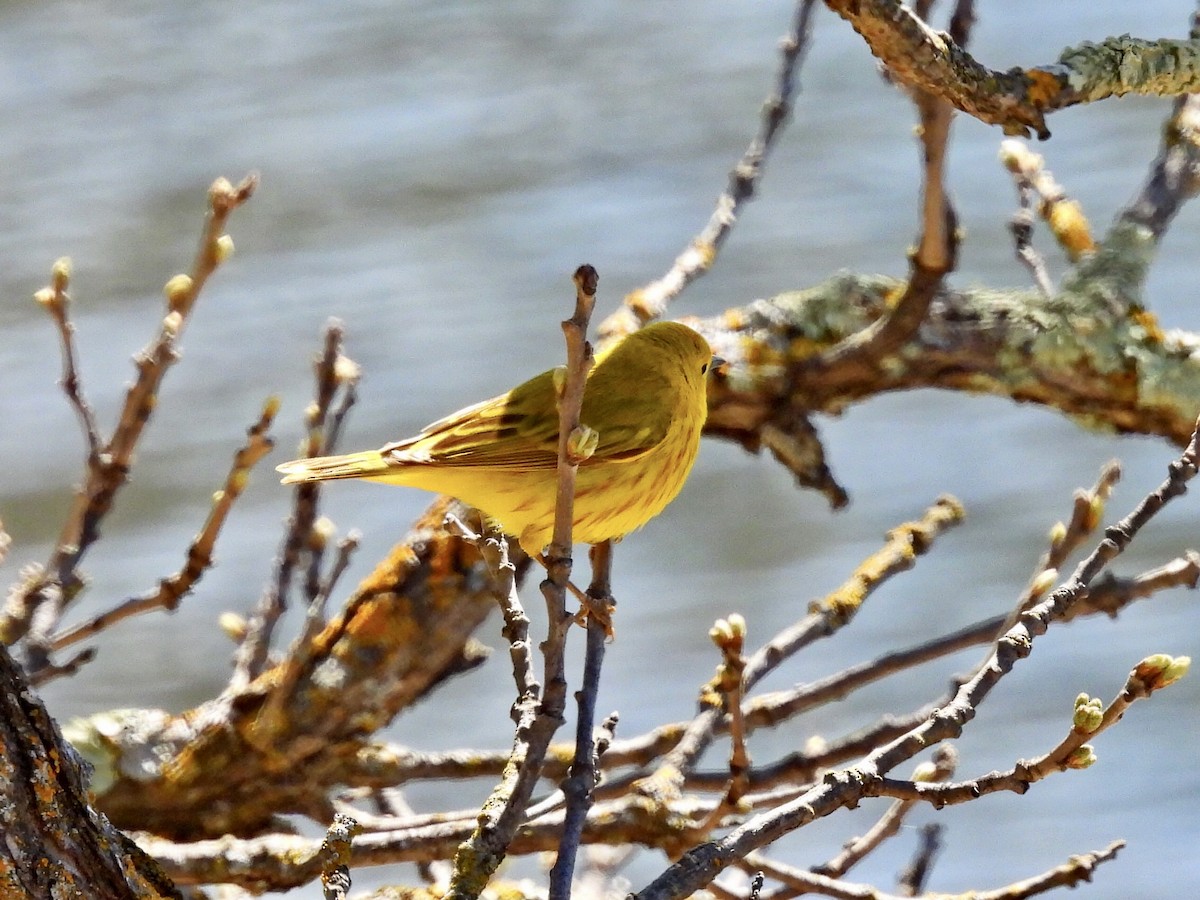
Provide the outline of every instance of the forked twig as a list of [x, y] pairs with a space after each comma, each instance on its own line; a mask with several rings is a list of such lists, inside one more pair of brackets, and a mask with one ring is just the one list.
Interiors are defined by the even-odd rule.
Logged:
[[79, 382], [65, 296], [70, 266], [61, 260], [54, 267], [51, 286], [37, 295], [54, 317], [63, 341], [64, 387], [84, 427], [88, 450], [87, 474], [77, 490], [52, 554], [38, 576], [27, 580], [11, 593], [0, 623], [0, 641], [10, 644], [26, 636], [26, 655], [31, 671], [48, 665], [49, 641], [62, 616], [83, 585], [78, 566], [98, 538], [100, 525], [128, 477], [136, 448], [155, 407], [164, 375], [178, 358], [177, 343], [205, 283], [221, 263], [233, 252], [233, 243], [225, 231], [229, 216], [255, 192], [257, 175], [250, 175], [236, 187], [224, 178], [217, 179], [208, 190], [209, 210], [191, 273], [170, 278], [165, 287], [167, 309], [156, 336], [134, 357], [138, 375], [128, 390], [112, 436], [105, 442], [84, 399]]
[[811, 17], [816, 0], [797, 0], [791, 28], [780, 44], [780, 63], [773, 91], [763, 105], [759, 130], [730, 174], [727, 188], [721, 195], [706, 225], [674, 262], [670, 270], [658, 279], [629, 294], [620, 309], [601, 324], [599, 331], [603, 339], [627, 333], [664, 314], [669, 303], [691, 283], [709, 270], [747, 202], [753, 198], [766, 158], [791, 111], [796, 71], [802, 61], [811, 31]]
[[248, 440], [236, 453], [223, 487], [214, 494], [211, 508], [205, 523], [188, 548], [184, 567], [172, 576], [162, 579], [155, 590], [130, 598], [84, 622], [53, 635], [49, 641], [50, 650], [59, 650], [98, 633], [124, 619], [155, 609], [174, 610], [213, 563], [213, 550], [218, 536], [234, 504], [247, 484], [250, 470], [273, 448], [274, 442], [268, 433], [279, 405], [277, 397], [267, 399], [257, 422], [247, 432]]

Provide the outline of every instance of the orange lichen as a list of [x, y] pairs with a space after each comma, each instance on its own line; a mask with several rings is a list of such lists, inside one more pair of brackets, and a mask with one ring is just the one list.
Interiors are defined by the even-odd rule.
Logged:
[[650, 318], [654, 313], [647, 301], [644, 290], [640, 289], [636, 289], [625, 296], [624, 302], [625, 306], [641, 319], [644, 320]]
[[744, 311], [739, 308], [734, 308], [726, 311], [722, 316], [722, 323], [724, 328], [730, 331], [739, 331], [745, 327], [747, 321]]
[[1144, 329], [1147, 340], [1158, 343], [1163, 340], [1164, 335], [1156, 317], [1152, 312], [1135, 306], [1129, 313], [1129, 318], [1132, 323]]
[[709, 241], [697, 239], [692, 242], [691, 248], [699, 254], [701, 264], [704, 269], [709, 269], [715, 260], [718, 252], [716, 245]]
[[907, 283], [903, 282], [898, 282], [888, 288], [881, 294], [881, 301], [886, 309], [890, 309], [894, 308], [905, 294], [907, 290]]
[[1027, 92], [1027, 100], [1039, 109], [1045, 109], [1055, 103], [1065, 87], [1065, 83], [1061, 76], [1042, 69], [1034, 68], [1026, 71], [1029, 86]]

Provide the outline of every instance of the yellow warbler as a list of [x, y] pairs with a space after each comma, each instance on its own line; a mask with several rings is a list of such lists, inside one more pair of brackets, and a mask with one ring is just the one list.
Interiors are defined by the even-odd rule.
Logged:
[[[599, 434], [594, 452], [578, 466], [572, 535], [576, 541], [592, 544], [624, 536], [660, 513], [679, 492], [694, 463], [707, 410], [705, 375], [713, 358], [711, 348], [701, 336], [683, 324], [662, 321], [635, 332], [599, 355], [587, 378], [580, 421]], [[373, 451], [290, 461], [278, 467], [286, 483], [356, 478], [414, 487], [454, 496], [497, 521], [532, 556], [549, 544], [553, 529], [559, 423], [555, 370], [549, 370], [499, 396], [465, 408], [426, 427], [420, 434]]]

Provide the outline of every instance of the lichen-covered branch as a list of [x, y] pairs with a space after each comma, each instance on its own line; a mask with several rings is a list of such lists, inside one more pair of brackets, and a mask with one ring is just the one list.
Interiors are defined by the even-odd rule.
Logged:
[[[1200, 334], [1155, 327], [1112, 292], [1127, 275], [1115, 258], [1104, 274], [1070, 284], [1049, 301], [1033, 290], [958, 289], [942, 285], [915, 336], [878, 368], [850, 367], [810, 372], [805, 363], [811, 355], [874, 322], [904, 288], [903, 281], [883, 276], [838, 275], [815, 287], [756, 302], [699, 324], [729, 364], [710, 391], [708, 433], [732, 439], [754, 452], [765, 445], [765, 432], [779, 408], [800, 402], [808, 411], [837, 415], [853, 404], [893, 390], [934, 389], [993, 394], [1058, 410], [1086, 427], [1115, 432], [1158, 435], [1180, 445], [1187, 441], [1200, 406]], [[1098, 296], [1112, 297], [1107, 306], [1099, 306]]]
[[[303, 650], [305, 664], [295, 673], [284, 660], [241, 690], [231, 690], [180, 717], [152, 711], [132, 711], [118, 724], [99, 716], [74, 724], [73, 742], [90, 748], [89, 758], [97, 768], [97, 804], [117, 825], [187, 839], [233, 834], [252, 835], [273, 827], [280, 814], [299, 813], [326, 822], [333, 816], [328, 797], [333, 786], [359, 782], [360, 753], [369, 753], [373, 733], [461, 665], [464, 646], [477, 625], [495, 606], [497, 583], [472, 544], [454, 536], [430, 541], [432, 534], [444, 535], [442, 523], [448, 509], [464, 514], [462, 507], [445, 500], [361, 582], [335, 618]], [[303, 766], [304, 779], [293, 776]], [[529, 564], [522, 555], [519, 570]]]
[[116, 900], [156, 900], [181, 897], [156, 863], [135, 846], [131, 840], [90, 806], [84, 767], [4, 647], [0, 645], [0, 782], [3, 786], [3, 801], [0, 806], [0, 895], [12, 898], [79, 898], [104, 897]]
[[851, 23], [896, 80], [936, 95], [983, 122], [1001, 126], [1006, 134], [1027, 136], [1031, 130], [1043, 139], [1050, 137], [1044, 116], [1054, 111], [1131, 93], [1158, 96], [1175, 96], [1200, 90], [1200, 43], [1195, 40], [1145, 40], [1124, 35], [1065, 49], [1056, 62], [1043, 66], [999, 72], [979, 63], [947, 34], [935, 31], [897, 0], [826, 0], [826, 5]]

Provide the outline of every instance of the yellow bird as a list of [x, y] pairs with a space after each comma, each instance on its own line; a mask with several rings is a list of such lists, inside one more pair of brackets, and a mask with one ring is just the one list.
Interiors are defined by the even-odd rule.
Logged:
[[[660, 513], [679, 492], [695, 462], [701, 430], [707, 415], [706, 376], [714, 357], [707, 341], [685, 325], [663, 321], [634, 332], [599, 355], [587, 376], [580, 421], [598, 433], [597, 449], [579, 465], [576, 483], [573, 540], [593, 544], [624, 536]], [[535, 556], [549, 543], [553, 531], [559, 422], [555, 370], [549, 370], [499, 396], [465, 408], [427, 426], [420, 434], [375, 450], [344, 455], [293, 460], [278, 467], [285, 484], [356, 478], [414, 487], [455, 497], [495, 520], [506, 533], [516, 535], [524, 551]]]

